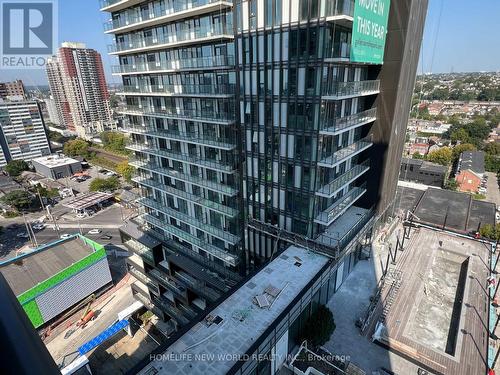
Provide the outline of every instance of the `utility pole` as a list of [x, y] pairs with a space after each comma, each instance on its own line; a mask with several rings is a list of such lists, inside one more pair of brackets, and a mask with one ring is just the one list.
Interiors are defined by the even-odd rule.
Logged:
[[27, 220], [24, 211], [23, 214], [23, 218], [30, 241], [32, 246], [35, 248], [38, 246], [37, 242], [36, 237], [33, 230]]

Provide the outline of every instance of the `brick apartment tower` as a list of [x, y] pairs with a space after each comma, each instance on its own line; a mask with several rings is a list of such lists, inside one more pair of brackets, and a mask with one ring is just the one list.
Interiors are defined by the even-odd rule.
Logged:
[[86, 48], [84, 44], [65, 42], [54, 57], [47, 64], [47, 72], [50, 89], [54, 99], [60, 123], [65, 125], [68, 130], [75, 132], [81, 137], [90, 138], [105, 130], [111, 130], [114, 126], [110, 107], [109, 96], [100, 54], [95, 50]]

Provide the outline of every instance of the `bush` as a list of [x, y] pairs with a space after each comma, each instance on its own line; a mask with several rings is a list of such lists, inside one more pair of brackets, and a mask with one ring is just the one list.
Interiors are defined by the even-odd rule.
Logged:
[[315, 347], [321, 346], [327, 342], [330, 338], [336, 327], [334, 321], [333, 315], [331, 311], [324, 305], [320, 305], [317, 310], [308, 320], [302, 330], [301, 341], [306, 340]]
[[98, 191], [102, 192], [113, 191], [117, 190], [120, 186], [120, 184], [119, 179], [115, 176], [113, 176], [106, 179], [100, 178], [96, 178], [92, 180], [89, 186], [89, 191], [94, 192]]
[[500, 240], [500, 223], [495, 226], [488, 224], [482, 226], [479, 231], [481, 236], [488, 239], [496, 241]]
[[5, 170], [11, 177], [15, 177], [19, 176], [22, 172], [28, 170], [29, 168], [28, 164], [23, 160], [12, 160], [5, 166]]

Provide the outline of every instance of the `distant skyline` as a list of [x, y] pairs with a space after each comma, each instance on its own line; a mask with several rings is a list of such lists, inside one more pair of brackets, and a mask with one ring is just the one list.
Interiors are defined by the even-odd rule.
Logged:
[[[500, 71], [500, 39], [497, 32], [498, 15], [500, 15], [500, 1], [484, 0], [478, 0], [473, 3], [468, 0], [429, 0], [429, 7], [418, 74], [427, 73], [493, 71]], [[99, 12], [99, 0], [72, 0], [70, 1], [59, 1], [59, 43], [66, 41], [73, 41], [82, 42], [101, 53], [104, 65], [108, 84], [116, 84], [121, 82], [120, 78], [111, 75], [111, 66], [118, 63], [116, 57], [108, 56], [107, 45], [112, 43], [111, 36], [104, 34], [103, 24], [109, 17], [109, 13]], [[27, 86], [42, 85], [47, 85], [45, 70], [0, 70], [0, 81], [9, 81], [15, 79], [22, 79]]]

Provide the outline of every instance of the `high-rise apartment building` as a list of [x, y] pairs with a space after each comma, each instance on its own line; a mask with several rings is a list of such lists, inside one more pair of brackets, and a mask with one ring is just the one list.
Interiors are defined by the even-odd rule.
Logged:
[[100, 54], [95, 50], [86, 48], [85, 44], [79, 43], [65, 42], [54, 57], [47, 62], [47, 73], [50, 90], [58, 113], [58, 120], [60, 124], [64, 124], [68, 130], [75, 132], [81, 137], [90, 138], [105, 130], [111, 130], [115, 127], [112, 117], [107, 86]]
[[0, 167], [4, 167], [10, 160], [21, 160], [30, 161], [35, 158], [51, 154], [50, 144], [48, 139], [39, 102], [33, 101], [4, 101], [0, 100], [0, 144], [1, 148]]
[[25, 99], [27, 98], [26, 93], [24, 86], [23, 81], [19, 80], [14, 80], [16, 81], [8, 82], [0, 82], [0, 99], [6, 99], [9, 97], [20, 97]]
[[120, 64], [113, 69], [123, 79], [127, 108], [124, 112], [135, 156], [132, 163], [139, 170], [135, 180], [142, 188], [142, 213], [135, 227], [132, 222], [122, 229], [122, 238], [134, 254], [129, 260], [129, 268], [138, 280], [133, 287], [134, 294], [160, 316], [169, 317], [178, 325], [186, 324], [196, 312], [214, 301], [249, 271], [271, 259], [291, 243], [317, 251], [334, 259], [341, 275], [359, 254], [363, 241], [370, 238], [374, 223], [390, 204], [397, 181], [387, 170], [399, 159], [409, 111], [427, 2], [414, 0], [369, 2], [358, 0], [264, 0], [236, 1], [206, 0], [179, 4], [162, 1], [126, 1], [104, 0], [101, 9], [112, 14], [105, 30], [116, 37], [110, 53], [117, 56]]

